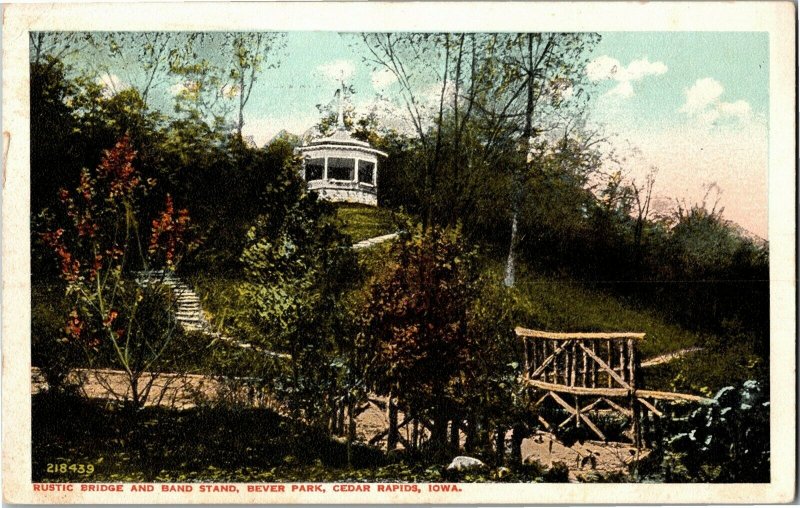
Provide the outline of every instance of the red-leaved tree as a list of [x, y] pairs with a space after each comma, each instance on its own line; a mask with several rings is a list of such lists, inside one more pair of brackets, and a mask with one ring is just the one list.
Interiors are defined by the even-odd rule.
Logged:
[[420, 230], [399, 240], [393, 250], [396, 262], [390, 269], [390, 276], [372, 285], [365, 330], [366, 375], [372, 389], [381, 395], [392, 394], [402, 409], [414, 417], [432, 420], [431, 441], [434, 450], [442, 450], [446, 445], [448, 420], [457, 418], [456, 409], [459, 391], [474, 352], [475, 344], [467, 331], [468, 311], [474, 298], [474, 271], [472, 267], [472, 255], [466, 248], [457, 230], [446, 231], [433, 226], [424, 233]]
[[83, 170], [78, 187], [73, 192], [62, 188], [58, 194], [63, 207], [52, 221], [52, 227], [42, 234], [42, 239], [55, 253], [72, 307], [65, 326], [66, 339], [85, 353], [90, 367], [112, 367], [124, 371], [127, 382], [125, 391], [108, 383], [106, 388], [140, 408], [147, 401], [159, 373], [172, 365], [171, 347], [178, 332], [173, 309], [173, 298], [168, 288], [151, 280], [137, 280], [137, 271], [174, 270], [182, 257], [194, 244], [189, 241], [190, 221], [187, 209], [175, 210], [172, 198], [166, 194], [164, 207], [151, 222], [149, 234], [139, 228], [144, 199], [156, 189], [157, 182], [152, 179], [144, 180], [134, 166], [136, 153], [128, 136], [124, 136], [110, 149], [105, 151], [100, 164], [94, 171]]

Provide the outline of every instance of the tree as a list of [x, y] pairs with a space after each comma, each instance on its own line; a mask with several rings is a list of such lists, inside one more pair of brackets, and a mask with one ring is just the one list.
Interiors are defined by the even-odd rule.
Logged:
[[542, 138], [558, 139], [561, 128], [574, 138], [572, 131], [582, 126], [580, 120], [587, 95], [584, 91], [586, 55], [599, 38], [594, 34], [541, 33], [537, 34], [368, 34], [361, 36], [371, 55], [366, 60], [394, 77], [399, 96], [418, 142], [408, 164], [418, 173], [409, 175], [415, 181], [424, 224], [434, 221], [451, 225], [458, 221], [460, 211], [469, 216], [479, 200], [491, 203], [489, 213], [497, 213], [497, 203], [508, 204], [512, 230], [506, 266], [506, 285], [513, 285], [518, 244], [520, 215], [525, 202], [533, 197], [526, 194], [527, 181], [533, 176], [533, 150]]
[[434, 213], [433, 199], [438, 188], [443, 142], [442, 128], [446, 105], [448, 104], [449, 82], [453, 59], [451, 34], [391, 33], [374, 33], [361, 36], [372, 57], [369, 62], [390, 72], [399, 84], [401, 99], [425, 154], [423, 171], [419, 179], [423, 184], [420, 194], [420, 201], [424, 206], [423, 225], [432, 224]]
[[333, 206], [318, 200], [315, 193], [310, 193], [299, 174], [300, 158], [290, 157], [271, 181], [264, 185], [260, 193], [260, 212], [246, 234], [246, 242], [241, 255], [242, 273], [245, 280], [240, 290], [250, 307], [251, 340], [268, 349], [290, 353], [290, 359], [273, 369], [274, 378], [265, 380], [286, 403], [294, 416], [313, 426], [324, 428], [338, 401], [344, 400], [348, 389], [346, 375], [353, 334], [351, 329], [354, 318], [349, 315], [346, 300], [348, 294], [360, 281], [358, 263], [346, 237], [339, 232], [332, 220]]
[[169, 290], [160, 285], [136, 282], [131, 270], [146, 270], [157, 267], [173, 271], [189, 247], [190, 221], [187, 209], [176, 210], [171, 197], [167, 196], [162, 210], [152, 221], [148, 238], [138, 216], [142, 198], [156, 183], [143, 181], [133, 164], [136, 157], [129, 138], [123, 137], [108, 151], [95, 171], [84, 170], [74, 193], [61, 188], [62, 213], [53, 218], [53, 227], [42, 235], [45, 243], [53, 249], [59, 262], [61, 278], [66, 282], [66, 293], [73, 303], [65, 327], [68, 341], [85, 353], [90, 367], [99, 363], [124, 370], [130, 391], [130, 401], [135, 408], [143, 406], [150, 396], [157, 375], [144, 376], [154, 371], [168, 370], [174, 360], [172, 346], [178, 333]]
[[89, 47], [94, 41], [92, 34], [88, 33], [74, 32], [36, 32], [30, 31], [29, 36], [30, 60], [32, 64], [37, 66], [44, 65], [45, 67], [55, 65], [64, 61], [64, 59], [81, 52]]
[[474, 297], [472, 255], [462, 241], [458, 230], [445, 230], [434, 226], [425, 231], [418, 229], [413, 235], [407, 234], [396, 243], [392, 251], [394, 262], [385, 278], [376, 282], [370, 290], [370, 300], [367, 305], [362, 350], [366, 356], [366, 378], [370, 387], [381, 395], [393, 394], [404, 411], [418, 418], [430, 418], [433, 422], [431, 441], [436, 451], [446, 448], [447, 425], [454, 415], [454, 391], [465, 374], [476, 347], [467, 330], [469, 308]]
[[637, 257], [642, 255], [640, 251], [642, 246], [643, 236], [646, 224], [650, 219], [651, 205], [657, 172], [657, 168], [653, 168], [646, 174], [644, 183], [640, 184], [635, 181], [631, 183], [636, 210], [636, 224], [634, 234], [634, 243], [637, 249]]
[[[524, 181], [531, 168], [534, 139], [555, 128], [560, 122], [568, 106], [577, 103], [567, 97], [579, 97], [585, 63], [583, 56], [600, 38], [594, 34], [574, 34], [554, 33], [538, 34], [528, 33], [515, 35], [506, 44], [507, 52], [502, 62], [506, 75], [502, 81], [522, 83], [511, 96], [512, 100], [505, 103], [502, 110], [509, 112], [500, 116], [512, 119], [519, 114], [524, 123], [519, 140], [521, 152], [525, 154], [525, 158], [513, 166], [513, 179], [511, 221], [511, 233], [504, 282], [509, 287], [514, 285], [519, 216], [524, 200]], [[512, 106], [516, 102], [522, 102], [524, 109]], [[524, 100], [519, 100], [520, 90], [524, 90]]]
[[233, 84], [233, 90], [238, 98], [238, 119], [236, 125], [236, 133], [241, 140], [244, 123], [243, 111], [246, 106], [259, 73], [265, 68], [276, 68], [280, 63], [275, 54], [281, 49], [285, 34], [275, 33], [255, 32], [253, 33], [238, 33], [226, 35], [227, 42], [230, 46], [233, 53], [232, 66], [230, 72], [230, 78]]

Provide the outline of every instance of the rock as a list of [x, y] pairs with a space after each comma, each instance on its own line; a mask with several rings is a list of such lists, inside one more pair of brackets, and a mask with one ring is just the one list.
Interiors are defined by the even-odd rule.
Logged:
[[522, 462], [525, 465], [535, 465], [541, 467], [542, 467], [542, 464], [538, 457], [532, 454], [525, 457]]
[[452, 471], [464, 471], [480, 469], [487, 466], [481, 461], [477, 459], [471, 457], [465, 456], [456, 456], [452, 461], [447, 467], [447, 470]]

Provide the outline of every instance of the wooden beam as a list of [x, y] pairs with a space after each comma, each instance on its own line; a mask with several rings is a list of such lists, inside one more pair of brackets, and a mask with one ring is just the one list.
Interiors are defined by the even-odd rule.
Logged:
[[662, 418], [664, 417], [663, 413], [659, 411], [656, 407], [649, 402], [647, 400], [640, 397], [637, 397], [638, 400], [653, 413]]
[[534, 378], [541, 374], [550, 364], [564, 349], [568, 344], [566, 341], [565, 343], [556, 348], [554, 352], [544, 360], [534, 372], [529, 377]]
[[576, 342], [574, 340], [570, 349], [571, 350], [569, 355], [570, 363], [568, 366], [570, 374], [570, 380], [569, 384], [574, 387], [576, 382], [577, 360], [577, 351], [575, 346]]
[[582, 409], [582, 412], [587, 412], [593, 410], [596, 405], [603, 401], [607, 400], [603, 398], [598, 398], [593, 402]]
[[583, 345], [579, 343], [579, 346], [594, 360], [620, 385], [627, 389], [631, 389], [630, 385], [621, 377], [607, 364], [602, 359], [589, 349], [584, 347]]
[[530, 346], [530, 341], [524, 341], [523, 345], [524, 353], [524, 371], [526, 374], [530, 372], [530, 367], [531, 361], [529, 352]]
[[516, 326], [515, 331], [518, 337], [526, 337], [557, 340], [592, 339], [606, 340], [617, 339], [645, 339], [646, 333], [630, 332], [570, 332], [566, 333], [558, 332], [549, 332], [524, 328]]
[[602, 388], [574, 387], [558, 384], [535, 380], [527, 380], [526, 382], [532, 386], [543, 390], [580, 395], [599, 396], [622, 397], [627, 397], [631, 394], [629, 390], [621, 388]]
[[675, 401], [680, 402], [682, 401], [695, 402], [706, 404], [712, 403], [714, 399], [709, 399], [704, 397], [688, 394], [647, 390], [631, 390], [623, 388], [602, 388], [574, 387], [535, 380], [525, 380], [525, 382], [536, 388], [553, 392], [565, 393], [579, 395], [599, 396], [608, 397], [628, 397], [632, 395], [643, 397]]
[[546, 392], [544, 395], [533, 404], [533, 407], [537, 407], [546, 400], [547, 397], [549, 397], [549, 392]]
[[559, 430], [560, 429], [569, 423], [572, 419], [576, 417], [575, 415], [570, 415], [562, 422], [558, 426]]
[[560, 405], [572, 415], [576, 415], [577, 411], [559, 396], [554, 392], [550, 392], [551, 397]]
[[629, 363], [628, 367], [629, 369], [629, 382], [632, 387], [636, 387], [636, 365], [635, 367], [636, 349], [634, 343], [632, 339], [628, 339], [627, 344], [629, 359], [628, 357]]
[[607, 440], [605, 436], [599, 428], [587, 417], [583, 414], [577, 414], [590, 428], [593, 431], [601, 438], [601, 440], [605, 441]]
[[639, 397], [643, 397], [676, 401], [685, 401], [696, 402], [706, 404], [714, 403], [713, 399], [694, 395], [679, 393], [648, 390], [637, 390], [633, 393]]
[[567, 423], [567, 422], [574, 417], [578, 421], [579, 419], [584, 421], [590, 429], [604, 441], [607, 439], [599, 428], [583, 414], [576, 409], [571, 407], [570, 405], [554, 392], [550, 392], [551, 397], [572, 415], [569, 418], [559, 426], [559, 428]]
[[633, 413], [629, 408], [625, 408], [609, 399], [604, 398], [600, 400], [602, 400], [608, 404], [613, 409], [630, 417]]

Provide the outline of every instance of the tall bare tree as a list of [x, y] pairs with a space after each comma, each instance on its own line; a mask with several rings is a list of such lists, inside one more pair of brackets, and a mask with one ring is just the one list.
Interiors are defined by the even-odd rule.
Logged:
[[241, 140], [244, 123], [244, 109], [248, 102], [255, 83], [260, 73], [265, 69], [275, 68], [280, 64], [279, 51], [285, 46], [285, 34], [268, 32], [252, 32], [248, 33], [234, 33], [226, 35], [228, 45], [233, 54], [232, 62], [229, 76], [231, 81], [230, 94], [238, 97], [237, 108], [236, 133]]

